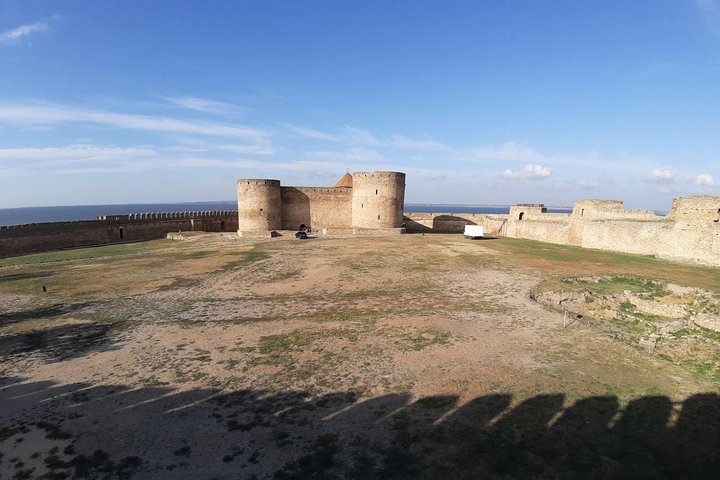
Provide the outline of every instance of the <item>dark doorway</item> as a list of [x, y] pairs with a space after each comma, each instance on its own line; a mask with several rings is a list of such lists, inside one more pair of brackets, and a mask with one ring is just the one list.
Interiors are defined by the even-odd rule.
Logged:
[[520, 212], [519, 217], [518, 215], [518, 220], [523, 220], [524, 216], [524, 212]]
[[121, 241], [124, 237], [123, 227], [119, 227], [119, 234]]

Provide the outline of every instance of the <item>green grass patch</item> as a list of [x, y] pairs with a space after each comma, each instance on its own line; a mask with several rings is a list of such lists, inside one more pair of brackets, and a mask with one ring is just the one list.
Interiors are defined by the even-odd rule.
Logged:
[[[531, 262], [535, 259], [545, 260], [543, 270], [557, 270], [564, 273], [571, 271], [578, 276], [586, 275], [590, 276], [615, 273], [633, 275], [702, 288], [720, 293], [720, 268], [673, 262], [644, 255], [637, 255], [548, 243], [531, 240], [502, 237], [497, 241], [486, 243], [487, 247], [501, 251], [523, 263]], [[556, 265], [546, 265], [552, 262]]]
[[649, 328], [638, 321], [629, 320], [621, 318], [612, 318], [610, 322], [632, 333], [637, 334], [646, 334], [650, 332]]
[[720, 333], [712, 330], [701, 327], [697, 327], [692, 329], [687, 328], [679, 330], [671, 334], [675, 337], [679, 338], [696, 335], [715, 341], [720, 342]]
[[321, 339], [334, 337], [337, 338], [343, 338], [351, 342], [356, 342], [359, 338], [359, 331], [354, 329], [340, 328], [332, 328], [319, 330], [309, 329], [299, 329], [283, 334], [270, 335], [261, 337], [258, 344], [257, 351], [262, 354], [272, 354], [280, 352], [302, 349]]
[[0, 259], [0, 267], [11, 266], [35, 265], [40, 264], [75, 261], [109, 259], [121, 257], [141, 255], [155, 252], [160, 249], [168, 246], [166, 240], [154, 240], [141, 242], [80, 248], [26, 255], [23, 256]]
[[451, 336], [449, 332], [433, 328], [426, 328], [410, 335], [408, 339], [410, 343], [410, 349], [418, 351], [433, 345], [443, 345], [448, 343]]
[[253, 251], [244, 252], [240, 254], [242, 258], [227, 263], [222, 266], [223, 271], [231, 271], [239, 269], [247, 266], [253, 263], [261, 261], [270, 258], [269, 254], [265, 252], [252, 250]]
[[599, 293], [618, 293], [628, 291], [639, 293], [647, 293], [653, 296], [662, 296], [668, 293], [664, 282], [662, 282], [632, 275], [620, 275], [599, 279], [597, 282], [593, 281], [570, 279], [565, 280], [566, 283], [575, 284], [592, 292]]

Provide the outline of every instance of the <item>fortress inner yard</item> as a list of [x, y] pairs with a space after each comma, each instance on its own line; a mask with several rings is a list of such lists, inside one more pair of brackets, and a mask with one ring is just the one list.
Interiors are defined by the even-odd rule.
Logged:
[[[234, 232], [190, 232], [168, 239], [43, 253], [0, 259], [0, 478], [283, 478], [713, 478], [720, 469], [720, 335], [714, 322], [720, 314], [720, 276], [717, 268], [636, 255], [504, 237], [473, 241], [456, 234], [330, 235], [309, 239], [240, 237]], [[526, 210], [521, 221], [546, 220], [541, 211]], [[560, 221], [577, 232], [573, 219]]]

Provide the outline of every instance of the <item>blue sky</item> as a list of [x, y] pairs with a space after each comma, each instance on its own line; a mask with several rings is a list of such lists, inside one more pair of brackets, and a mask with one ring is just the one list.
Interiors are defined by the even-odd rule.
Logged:
[[238, 2], [0, 1], [0, 207], [225, 200], [234, 199], [234, 180], [245, 177], [276, 178], [288, 185], [330, 185], [347, 170], [399, 170], [408, 173], [406, 201], [416, 203], [508, 204], [523, 202], [569, 205], [581, 198], [623, 199], [628, 207], [668, 210], [673, 196], [720, 193], [720, 0], [435, 2], [417, 1], [266, 1]]

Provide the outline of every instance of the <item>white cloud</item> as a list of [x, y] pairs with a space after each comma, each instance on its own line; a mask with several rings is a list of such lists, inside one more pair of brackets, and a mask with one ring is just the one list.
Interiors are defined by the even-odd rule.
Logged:
[[0, 33], [0, 44], [7, 44], [5, 45], [17, 44], [24, 40], [29, 40], [30, 37], [38, 33], [42, 33], [50, 31], [50, 22], [59, 19], [61, 16], [55, 15], [52, 17], [32, 23], [26, 24], [4, 32]]
[[229, 103], [220, 101], [212, 100], [189, 96], [183, 96], [179, 97], [166, 97], [165, 100], [170, 104], [179, 107], [192, 110], [213, 113], [222, 113], [243, 111], [242, 107]]
[[73, 108], [67, 106], [55, 105], [13, 104], [0, 104], [0, 122], [9, 125], [43, 125], [67, 123], [90, 123], [126, 129], [198, 134], [200, 135], [233, 137], [249, 139], [260, 141], [271, 135], [270, 131], [246, 126], [194, 121], [135, 114], [129, 114]]
[[511, 179], [521, 179], [534, 180], [547, 178], [552, 174], [552, 170], [550, 168], [537, 164], [527, 164], [520, 171], [515, 171], [508, 169], [503, 172], [501, 177]]
[[598, 182], [583, 180], [577, 180], [573, 183], [576, 185], [583, 188], [596, 188], [600, 185], [599, 184]]
[[651, 181], [655, 183], [674, 183], [677, 181], [677, 177], [675, 175], [671, 170], [667, 169], [662, 169], [656, 168], [651, 171]]
[[662, 169], [656, 168], [651, 171], [650, 180], [652, 183], [667, 184], [692, 184], [702, 186], [720, 186], [720, 181], [716, 180], [712, 175], [705, 173], [694, 175], [680, 175], [676, 174], [669, 169]]
[[298, 135], [305, 138], [324, 140], [333, 141], [339, 141], [340, 139], [338, 136], [317, 130], [312, 129], [281, 122], [279, 124], [294, 134]]
[[198, 158], [186, 158], [177, 160], [174, 165], [181, 168], [218, 168], [243, 169], [257, 169], [287, 171], [315, 171], [319, 170], [336, 171], [343, 171], [343, 167], [340, 163], [330, 162], [302, 161], [294, 162], [262, 162], [254, 160], [224, 160], [196, 157]]
[[442, 150], [447, 148], [447, 146], [439, 142], [428, 140], [418, 140], [409, 138], [399, 134], [391, 135], [391, 138], [387, 145], [388, 146], [401, 149], [422, 150]]
[[74, 144], [69, 146], [59, 147], [25, 148], [0, 148], [0, 161], [11, 160], [21, 160], [25, 161], [29, 160], [73, 162], [78, 161], [97, 161], [121, 159], [136, 158], [144, 158], [156, 156], [157, 152], [153, 149], [141, 147], [106, 147], [83, 144]]
[[707, 186], [715, 186], [720, 185], [720, 183], [714, 179], [712, 175], [706, 174], [701, 174], [694, 177], [693, 181], [696, 185]]
[[378, 146], [383, 145], [381, 141], [369, 131], [361, 128], [351, 127], [346, 125], [341, 131], [339, 138], [343, 141], [350, 144], [368, 146]]
[[512, 141], [502, 143], [497, 147], [472, 149], [468, 151], [471, 157], [478, 160], [507, 161], [521, 161], [526, 162], [531, 161], [535, 162], [546, 161], [549, 157], [529, 147]]
[[380, 153], [373, 149], [361, 148], [351, 148], [344, 151], [322, 151], [310, 152], [309, 156], [313, 157], [339, 160], [366, 162], [383, 160], [384, 158]]
[[239, 154], [260, 155], [266, 156], [273, 155], [278, 151], [271, 143], [246, 145], [242, 144], [206, 144], [202, 143], [198, 144], [180, 145], [169, 147], [165, 150], [171, 151], [195, 153], [215, 151], [222, 151]]
[[436, 141], [425, 139], [413, 139], [400, 134], [394, 134], [389, 137], [379, 138], [367, 130], [355, 127], [345, 126], [336, 133], [331, 133], [284, 123], [280, 124], [294, 134], [307, 138], [337, 142], [341, 142], [352, 146], [375, 147], [383, 147], [412, 150], [440, 150], [449, 148], [445, 145]]

